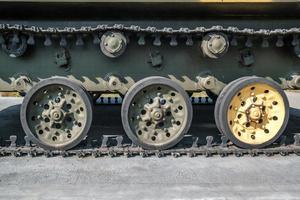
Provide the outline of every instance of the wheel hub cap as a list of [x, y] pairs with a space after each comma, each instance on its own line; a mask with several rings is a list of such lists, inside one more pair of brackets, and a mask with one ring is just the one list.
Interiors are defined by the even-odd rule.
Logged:
[[157, 108], [155, 108], [151, 113], [151, 115], [152, 119], [156, 121], [160, 121], [162, 119], [163, 115], [163, 111], [161, 109]]
[[57, 121], [61, 121], [64, 117], [63, 111], [60, 109], [55, 109], [53, 110], [52, 110], [50, 115], [52, 120]]
[[262, 115], [261, 111], [259, 107], [253, 107], [255, 108], [251, 108], [249, 112], [249, 115], [248, 115], [251, 120], [254, 121], [258, 120], [260, 119]]

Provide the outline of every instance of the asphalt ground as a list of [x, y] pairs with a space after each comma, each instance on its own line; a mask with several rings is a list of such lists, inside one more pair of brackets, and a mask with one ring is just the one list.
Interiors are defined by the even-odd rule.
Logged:
[[[68, 158], [56, 157], [51, 158], [41, 157], [32, 158], [28, 157], [17, 158], [13, 157], [0, 157], [0, 199], [115, 199], [126, 199], [130, 200], [147, 199], [249, 199], [300, 199], [300, 157], [293, 155], [283, 157], [278, 155], [271, 157], [262, 156], [256, 157], [245, 156], [238, 158], [233, 156], [222, 158], [217, 156], [209, 158], [201, 157], [190, 158], [186, 157], [175, 158], [171, 157], [159, 158], [154, 157], [146, 158], [139, 157], [127, 158], [123, 157], [111, 158], [106, 157], [96, 158], [90, 157], [84, 158], [72, 157]], [[103, 106], [97, 106], [90, 136], [97, 138], [104, 134], [122, 134], [121, 120], [119, 115], [120, 106], [107, 107]], [[19, 111], [21, 99], [7, 98], [0, 100], [0, 123], [1, 137], [7, 139], [11, 133], [17, 135], [21, 140], [24, 135], [19, 122]], [[190, 134], [197, 135], [203, 139], [207, 135], [218, 135], [213, 119], [213, 105], [195, 106], [193, 123]], [[291, 135], [300, 130], [299, 117], [300, 99], [299, 94], [289, 94], [291, 116], [286, 135]]]

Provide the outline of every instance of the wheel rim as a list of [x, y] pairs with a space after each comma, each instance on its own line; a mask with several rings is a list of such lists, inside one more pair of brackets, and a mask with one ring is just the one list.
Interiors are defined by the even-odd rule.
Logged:
[[[155, 78], [146, 83], [146, 80], [143, 84], [137, 83], [140, 87], [132, 90], [125, 98], [122, 109], [122, 115], [127, 116], [121, 118], [127, 135], [135, 142], [148, 149], [162, 149], [171, 147], [180, 141], [189, 128], [192, 116], [191, 113], [191, 106], [187, 95], [183, 89], [181, 90], [171, 86], [175, 83], [170, 80], [162, 78], [162, 83], [158, 84]], [[171, 82], [172, 84], [166, 84]]]
[[92, 112], [91, 105], [87, 95], [81, 87], [72, 87], [73, 81], [70, 86], [59, 82], [71, 83], [65, 79], [52, 80], [50, 79], [48, 84], [44, 82], [40, 84], [41, 87], [37, 86], [28, 97], [24, 101], [22, 105], [21, 119], [25, 117], [22, 124], [25, 131], [33, 140], [41, 146], [48, 149], [67, 149], [71, 148], [79, 143], [87, 133], [91, 124]]
[[244, 143], [252, 145], [256, 145], [263, 144], [269, 141], [274, 139], [282, 129], [286, 119], [286, 106], [283, 97], [277, 89], [265, 83], [254, 83], [246, 86], [238, 91], [235, 96], [233, 96], [230, 102], [227, 112], [228, 125], [230, 130], [236, 139]]

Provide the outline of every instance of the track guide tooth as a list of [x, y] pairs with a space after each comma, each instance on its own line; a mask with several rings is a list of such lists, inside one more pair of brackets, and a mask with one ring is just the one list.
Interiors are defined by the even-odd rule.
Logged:
[[95, 33], [91, 34], [93, 35], [93, 44], [97, 45], [100, 44], [101, 40], [100, 42], [99, 34]]
[[194, 43], [193, 39], [191, 35], [186, 35], [186, 45], [189, 46], [193, 46], [194, 44]]
[[142, 46], [146, 45], [145, 36], [145, 34], [138, 34], [139, 39], [138, 40], [138, 45]]
[[161, 46], [161, 42], [160, 38], [161, 40], [161, 35], [160, 34], [156, 34], [152, 36], [154, 37], [153, 45], [156, 46]]
[[10, 147], [12, 148], [16, 147], [17, 136], [15, 135], [11, 135], [9, 139], [10, 141]]
[[283, 37], [284, 36], [281, 35], [277, 36], [276, 48], [277, 47], [283, 47], [284, 45]]
[[76, 37], [76, 46], [83, 46], [84, 44], [84, 42], [81, 34], [77, 34]]
[[230, 42], [230, 45], [233, 46], [238, 46], [238, 42], [236, 36], [233, 36]]
[[170, 46], [174, 47], [178, 45], [177, 38], [177, 36], [175, 35], [171, 35], [170, 37], [171, 39], [169, 45], [170, 43]]
[[295, 46], [299, 45], [299, 36], [296, 34], [293, 35], [293, 41], [292, 39], [291, 45], [295, 47]]
[[269, 42], [267, 37], [263, 37], [263, 40], [261, 46], [263, 48], [268, 48], [269, 46]]
[[45, 36], [45, 38], [44, 45], [47, 46], [51, 46], [52, 44], [52, 42], [50, 37], [47, 33]]
[[29, 45], [35, 45], [35, 42], [34, 37], [32, 33], [30, 33], [28, 38], [27, 43]]
[[249, 48], [253, 47], [252, 38], [248, 37], [247, 37], [245, 45], [245, 47]]

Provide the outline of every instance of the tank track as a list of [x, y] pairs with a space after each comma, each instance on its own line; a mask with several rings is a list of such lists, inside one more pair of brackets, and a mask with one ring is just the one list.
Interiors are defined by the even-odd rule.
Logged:
[[214, 136], [206, 136], [206, 145], [198, 145], [198, 137], [192, 137], [191, 135], [187, 135], [175, 148], [167, 150], [145, 150], [131, 143], [123, 143], [124, 135], [103, 135], [102, 141], [95, 140], [88, 142], [85, 141], [77, 147], [73, 149], [65, 151], [55, 151], [45, 150], [34, 145], [32, 145], [27, 136], [24, 137], [25, 145], [19, 146], [16, 144], [17, 136], [13, 135], [10, 136], [9, 145], [0, 147], [0, 156], [13, 156], [17, 157], [28, 156], [34, 157], [43, 155], [47, 157], [59, 156], [66, 157], [72, 156], [85, 157], [91, 156], [98, 157], [106, 156], [115, 157], [121, 156], [130, 157], [137, 156], [148, 157], [153, 156], [160, 157], [171, 156], [175, 157], [186, 156], [191, 157], [202, 156], [209, 157], [218, 155], [222, 157], [233, 155], [240, 157], [244, 155], [256, 156], [263, 155], [268, 156], [278, 155], [285, 156], [293, 154], [300, 156], [300, 134], [294, 134], [294, 144], [286, 144], [286, 136], [281, 137], [279, 142], [274, 144], [267, 148], [261, 149], [242, 149], [227, 143], [227, 138], [224, 136], [221, 137], [221, 143], [214, 143]]
[[[143, 156], [141, 157], [154, 156], [161, 157], [170, 155], [176, 157], [184, 155], [192, 157], [200, 155], [208, 157], [215, 155], [223, 156], [234, 155], [238, 157], [247, 154], [253, 156], [263, 155], [270, 156], [277, 154], [284, 156], [292, 154], [300, 155], [300, 134], [295, 134], [293, 143], [286, 144], [286, 136], [282, 136], [279, 142], [275, 143], [268, 148], [260, 149], [242, 149], [227, 143], [227, 139], [224, 135], [220, 138], [221, 143], [214, 142], [215, 138], [212, 136], [206, 136], [206, 144], [200, 146], [198, 143], [199, 138], [188, 135], [174, 148], [167, 150], [145, 150], [133, 144], [127, 143], [123, 143], [124, 135], [104, 135], [101, 141], [95, 140], [88, 142], [85, 139], [80, 145], [73, 149], [66, 151], [53, 151], [45, 150], [34, 145], [30, 141], [26, 135], [24, 141], [25, 145], [20, 146], [16, 144], [17, 136], [11, 135], [9, 141], [2, 142], [0, 149], [0, 156], [32, 156], [32, 157], [44, 155], [48, 157], [56, 156], [60, 155], [64, 157], [71, 156], [76, 156], [80, 157], [93, 156], [97, 157], [102, 156]], [[209, 28], [201, 27], [197, 27], [193, 29], [187, 28], [183, 28], [175, 29], [167, 27], [162, 28], [150, 27], [143, 28], [139, 26], [133, 25], [128, 26], [120, 24], [111, 25], [103, 24], [93, 27], [90, 26], [57, 28], [53, 27], [42, 28], [44, 27], [4, 24], [0, 24], [0, 43], [4, 43], [3, 33], [14, 33], [13, 41], [18, 41], [20, 33], [28, 35], [27, 44], [34, 45], [34, 36], [45, 38], [44, 46], [51, 46], [51, 37], [56, 36], [60, 37], [60, 46], [67, 46], [67, 36], [76, 36], [76, 45], [83, 45], [82, 37], [88, 35], [93, 35], [93, 43], [98, 44], [101, 42], [99, 37], [101, 32], [113, 30], [118, 31], [123, 31], [129, 35], [132, 33], [138, 34], [138, 45], [145, 45], [145, 36], [153, 36], [153, 45], [157, 46], [161, 46], [161, 37], [164, 36], [170, 38], [170, 46], [177, 46], [177, 37], [186, 38], [186, 45], [191, 46], [194, 44], [193, 37], [201, 37], [203, 33], [214, 32], [222, 32], [231, 36], [230, 44], [235, 47], [238, 43], [236, 36], [246, 36], [245, 47], [253, 47], [252, 38], [262, 37], [262, 46], [268, 47], [268, 37], [277, 36], [276, 47], [284, 46], [283, 37], [288, 36], [293, 36], [291, 43], [292, 47], [299, 45], [298, 35], [300, 34], [300, 28], [280, 29], [262, 29], [256, 30], [248, 28], [240, 29], [237, 27], [231, 27], [213, 26]], [[114, 100], [100, 100], [100, 104], [120, 104], [122, 100], [116, 99]], [[203, 103], [199, 99], [192, 103]]]
[[27, 42], [30, 45], [34, 45], [34, 35], [45, 37], [44, 45], [49, 46], [52, 44], [51, 35], [57, 35], [61, 37], [60, 46], [67, 46], [67, 41], [66, 37], [72, 35], [76, 36], [76, 45], [80, 46], [84, 44], [82, 39], [83, 35], [87, 35], [91, 34], [93, 37], [93, 43], [96, 44], [100, 43], [99, 33], [112, 30], [119, 31], [123, 31], [129, 33], [134, 33], [138, 35], [138, 45], [146, 45], [145, 36], [150, 35], [154, 37], [153, 44], [155, 46], [161, 46], [161, 36], [164, 35], [170, 38], [170, 46], [177, 46], [177, 36], [184, 37], [186, 38], [186, 45], [191, 47], [194, 43], [193, 40], [193, 36], [198, 36], [210, 32], [221, 32], [232, 35], [230, 43], [233, 46], [237, 46], [238, 42], [236, 36], [246, 36], [247, 38], [245, 44], [246, 47], [252, 47], [253, 45], [251, 39], [258, 36], [263, 37], [262, 44], [263, 47], [268, 47], [269, 45], [267, 37], [278, 36], [276, 46], [281, 48], [284, 44], [283, 37], [289, 35], [293, 36], [291, 43], [293, 47], [299, 45], [298, 34], [300, 34], [300, 28], [280, 29], [276, 29], [272, 30], [268, 29], [261, 29], [257, 30], [249, 28], [241, 29], [237, 27], [230, 26], [226, 28], [222, 26], [213, 26], [209, 28], [203, 27], [197, 27], [193, 29], [183, 27], [178, 29], [174, 29], [169, 27], [160, 28], [154, 27], [150, 27], [142, 28], [141, 26], [133, 25], [113, 24], [115, 25], [101, 24], [94, 27], [90, 26], [74, 27], [66, 27], [62, 28], [50, 27], [27, 26], [18, 24], [13, 25], [9, 24], [0, 24], [0, 43], [4, 43], [4, 39], [2, 33], [7, 32], [13, 32], [14, 34], [13, 41], [19, 41], [18, 34], [19, 33], [27, 34], [29, 36]]

